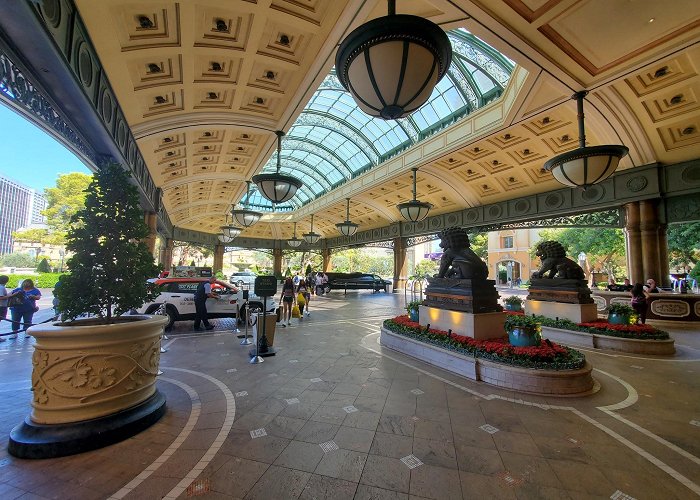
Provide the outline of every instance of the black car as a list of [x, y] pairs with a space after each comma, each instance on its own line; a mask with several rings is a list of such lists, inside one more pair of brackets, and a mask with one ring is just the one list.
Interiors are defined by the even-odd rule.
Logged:
[[360, 273], [328, 273], [329, 280], [328, 287], [331, 290], [338, 290], [336, 289], [348, 290], [369, 289], [375, 292], [383, 291], [387, 292], [392, 282], [382, 279], [379, 275]]

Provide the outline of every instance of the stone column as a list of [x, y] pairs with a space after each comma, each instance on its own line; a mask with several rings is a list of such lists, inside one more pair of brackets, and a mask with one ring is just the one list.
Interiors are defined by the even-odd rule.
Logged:
[[160, 263], [165, 271], [171, 271], [172, 269], [173, 252], [174, 246], [174, 240], [171, 238], [167, 238], [165, 247], [163, 252], [162, 259]]
[[331, 263], [332, 265], [332, 257], [330, 249], [326, 248], [324, 248], [321, 252], [323, 261], [322, 265], [322, 269], [324, 273], [330, 272], [332, 268]]
[[643, 279], [652, 278], [656, 280], [658, 284], [662, 284], [663, 275], [661, 271], [659, 244], [659, 221], [657, 208], [658, 204], [657, 200], [645, 200], [639, 202], [640, 220], [640, 226], [643, 270], [644, 274]]
[[213, 273], [215, 274], [219, 271], [223, 271], [223, 260], [224, 252], [225, 248], [223, 244], [216, 244], [215, 247], [214, 252]]
[[629, 278], [632, 284], [639, 282], [643, 283], [645, 279], [642, 260], [641, 236], [639, 223], [640, 219], [639, 202], [632, 202], [624, 205], [625, 213], [625, 229], [624, 229], [626, 248], [627, 263]]
[[278, 279], [282, 279], [282, 258], [283, 254], [281, 248], [273, 248], [273, 273]]
[[149, 229], [149, 235], [144, 239], [144, 243], [145, 243], [150, 253], [155, 257], [155, 247], [157, 231], [157, 213], [148, 211], [150, 212], [145, 212], [144, 217], [145, 222]]
[[393, 239], [394, 246], [393, 251], [394, 261], [393, 292], [397, 293], [399, 289], [405, 289], [408, 276], [406, 253], [407, 253], [406, 238], [398, 237]]

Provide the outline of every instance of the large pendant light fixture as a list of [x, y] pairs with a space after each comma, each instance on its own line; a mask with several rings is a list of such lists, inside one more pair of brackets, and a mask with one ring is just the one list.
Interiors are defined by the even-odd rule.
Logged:
[[417, 201], [416, 196], [417, 184], [416, 186], [417, 178], [417, 172], [418, 168], [412, 168], [413, 174], [413, 200], [408, 202], [402, 203], [397, 206], [403, 218], [408, 221], [417, 222], [426, 218], [430, 210], [433, 206], [432, 204], [425, 202]]
[[298, 238], [297, 239], [296, 230], [297, 223], [295, 221], [294, 223], [294, 229], [293, 236], [292, 238], [287, 240], [287, 244], [292, 247], [296, 248], [300, 246], [303, 240]]
[[[226, 214], [226, 218], [225, 225], [221, 227], [222, 235], [224, 239], [229, 239], [225, 242], [229, 242], [238, 236], [242, 231], [242, 229], [233, 225], [228, 223], [228, 214]], [[219, 239], [223, 242], [225, 241], [221, 238]]]
[[311, 218], [311, 228], [309, 233], [303, 234], [303, 237], [306, 242], [310, 244], [314, 244], [320, 240], [321, 236], [321, 235], [314, 232], [313, 229], [313, 219], [314, 215], [312, 213]]
[[347, 202], [346, 220], [343, 222], [335, 224], [337, 228], [343, 236], [350, 236], [354, 235], [357, 231], [359, 225], [350, 221], [349, 216], [349, 208], [350, 198], [346, 198]]
[[448, 36], [440, 27], [426, 19], [417, 16], [396, 14], [395, 0], [388, 0], [388, 15], [368, 22], [351, 32], [341, 43], [336, 56], [335, 68], [339, 81], [352, 95], [358, 106], [368, 115], [389, 120], [403, 117], [413, 112], [425, 103], [430, 96], [435, 86], [445, 75], [451, 63], [452, 49]]
[[235, 209], [231, 210], [232, 217], [235, 222], [244, 227], [250, 227], [259, 221], [262, 215], [262, 213], [254, 211], [248, 209], [248, 203], [250, 192], [250, 187], [251, 181], [246, 181], [247, 187], [244, 209]]
[[274, 203], [284, 203], [293, 197], [298, 189], [302, 186], [302, 182], [297, 178], [280, 173], [281, 161], [281, 139], [284, 134], [282, 131], [277, 131], [277, 168], [276, 173], [263, 173], [253, 176], [252, 180], [257, 186], [262, 196]]
[[576, 93], [571, 97], [577, 101], [577, 108], [579, 135], [579, 148], [559, 155], [549, 160], [544, 164], [544, 168], [552, 173], [555, 179], [566, 186], [586, 188], [602, 181], [609, 177], [616, 170], [621, 158], [628, 154], [628, 147], [621, 145], [607, 145], [586, 147], [584, 122], [583, 101], [588, 92], [582, 91]]

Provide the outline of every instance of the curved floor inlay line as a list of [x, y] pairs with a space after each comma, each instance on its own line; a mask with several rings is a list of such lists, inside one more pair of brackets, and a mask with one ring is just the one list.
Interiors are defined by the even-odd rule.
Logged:
[[[449, 385], [486, 400], [498, 399], [514, 403], [537, 407], [546, 410], [560, 410], [569, 411], [601, 430], [623, 445], [627, 447], [676, 480], [700, 496], [700, 487], [688, 478], [639, 446], [574, 407], [542, 404], [519, 399], [505, 397], [495, 394], [484, 394], [480, 392], [463, 386], [457, 383], [444, 378], [377, 350], [365, 344], [365, 339], [376, 335], [378, 344], [380, 334], [376, 332], [362, 337], [360, 346], [379, 355], [429, 376]], [[622, 383], [628, 391], [628, 396], [620, 405], [631, 398], [635, 398], [636, 392], [633, 387], [618, 377], [598, 370], [603, 373]], [[652, 434], [639, 426], [630, 422], [631, 426], [640, 432]], [[598, 408], [607, 413], [605, 409], [616, 406], [612, 405]], [[678, 448], [684, 457], [688, 453]], [[693, 455], [688, 454], [691, 460], [695, 461]], [[662, 442], [663, 440], [657, 436], [657, 441]], [[611, 416], [616, 416], [611, 411]]]
[[180, 381], [160, 376], [160, 380], [176, 385], [181, 388], [189, 395], [192, 405], [189, 418], [185, 425], [176, 438], [165, 451], [148, 466], [135, 478], [118, 491], [110, 496], [109, 499], [121, 499], [132, 491], [157, 470], [167, 461], [183, 443], [189, 435], [198, 421], [201, 411], [201, 402], [197, 393], [194, 388]]
[[221, 381], [209, 375], [204, 373], [182, 368], [167, 367], [167, 369], [191, 374], [205, 378], [214, 384], [223, 392], [226, 399], [226, 415], [220, 431], [213, 443], [198, 462], [188, 474], [167, 494], [162, 498], [175, 499], [181, 495], [186, 489], [200, 474], [211, 461], [218, 452], [231, 430], [235, 416], [236, 405], [235, 404], [235, 397], [228, 387]]

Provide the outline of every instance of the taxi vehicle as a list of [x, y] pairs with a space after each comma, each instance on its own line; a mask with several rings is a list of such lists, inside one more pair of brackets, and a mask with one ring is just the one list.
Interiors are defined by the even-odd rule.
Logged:
[[[170, 329], [176, 321], [194, 320], [195, 314], [194, 295], [200, 283], [208, 282], [209, 278], [173, 278], [168, 277], [149, 280], [160, 292], [154, 301], [143, 304], [136, 312], [140, 314], [154, 314], [162, 304], [165, 304], [165, 312], [168, 317], [168, 322], [165, 328]], [[241, 320], [245, 317], [246, 295], [248, 299], [248, 308], [262, 310], [263, 306], [263, 298], [255, 295], [252, 291], [244, 291], [224, 281], [216, 280], [212, 285], [212, 290], [220, 297], [216, 298], [207, 298], [206, 305], [209, 319], [224, 318], [235, 318]], [[278, 306], [273, 296], [267, 298], [267, 312], [274, 312]]]

